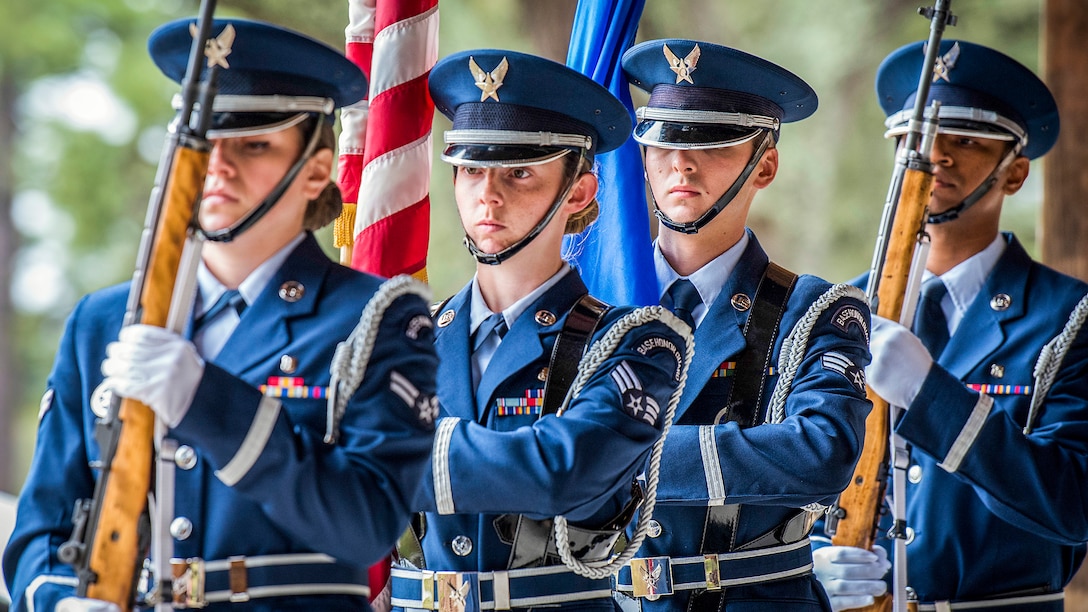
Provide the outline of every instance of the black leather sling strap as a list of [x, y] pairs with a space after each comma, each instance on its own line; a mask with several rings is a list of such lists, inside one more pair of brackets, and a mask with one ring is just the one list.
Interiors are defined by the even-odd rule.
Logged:
[[787, 301], [797, 279], [797, 275], [770, 261], [759, 284], [744, 332], [746, 346], [737, 360], [734, 379], [726, 405], [728, 409], [724, 421], [735, 421], [743, 428], [751, 427], [760, 423], [763, 416], [760, 409], [772, 358], [772, 351], [785, 310]]
[[606, 312], [611, 308], [608, 304], [586, 294], [579, 299], [571, 309], [556, 340], [551, 353], [540, 416], [557, 413], [576, 376], [579, 363], [588, 345], [591, 336]]
[[[797, 275], [770, 261], [761, 279], [744, 332], [746, 347], [737, 359], [733, 384], [726, 404], [727, 410], [721, 422], [736, 421], [742, 429], [761, 424], [764, 416], [760, 409], [773, 356], [772, 352], [788, 299], [797, 279]], [[785, 537], [794, 538], [794, 523], [807, 515], [802, 511], [784, 524], [749, 542], [736, 542], [742, 507], [738, 503], [708, 507], [700, 549], [704, 555], [760, 548], [781, 543]], [[694, 595], [687, 605], [692, 612], [719, 610], [724, 606], [723, 591], [705, 591]]]

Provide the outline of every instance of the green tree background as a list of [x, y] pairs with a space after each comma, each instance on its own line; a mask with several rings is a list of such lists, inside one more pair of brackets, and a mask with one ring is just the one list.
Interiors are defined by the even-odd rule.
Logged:
[[[165, 21], [194, 14], [199, 0], [7, 0], [0, 9], [0, 256], [0, 432], [0, 491], [19, 492], [34, 445], [38, 405], [65, 318], [82, 294], [129, 279], [176, 86], [159, 73], [145, 53], [148, 33]], [[880, 60], [897, 47], [927, 37], [928, 25], [915, 11], [929, 0], [647, 0], [637, 40], [667, 37], [696, 38], [736, 47], [776, 62], [806, 79], [820, 95], [819, 110], [809, 120], [786, 126], [780, 145], [782, 168], [774, 185], [758, 196], [749, 221], [775, 259], [794, 270], [815, 273], [838, 283], [868, 268], [892, 163], [892, 145], [883, 139], [883, 118], [873, 94], [873, 79]], [[495, 47], [531, 52], [564, 61], [576, 0], [441, 0], [440, 56], [468, 48]], [[1044, 0], [955, 0], [953, 9], [960, 19], [945, 35], [995, 46], [1039, 72], [1040, 18]], [[447, 120], [436, 116], [429, 274], [436, 298], [452, 294], [472, 276], [473, 264], [462, 248], [448, 170], [436, 155]], [[229, 0], [220, 3], [218, 14], [252, 17], [286, 25], [342, 48], [347, 0]], [[1018, 195], [1005, 201], [1004, 228], [1014, 230], [1032, 254], [1036, 252], [1036, 222], [1042, 199], [1042, 180], [1036, 175]], [[1073, 591], [1067, 610], [1088, 608]], [[320, 234], [331, 256], [335, 255], [330, 232]]]
[[[0, 344], [7, 352], [0, 359], [0, 426], [6, 439], [0, 446], [0, 490], [19, 491], [34, 442], [37, 407], [65, 317], [82, 294], [129, 278], [175, 86], [158, 72], [146, 54], [146, 37], [159, 23], [196, 13], [196, 0], [17, 0], [5, 4], [0, 22], [0, 211], [5, 217], [0, 238]], [[806, 79], [820, 95], [819, 110], [811, 119], [785, 127], [781, 145], [782, 167], [776, 183], [757, 198], [750, 222], [774, 258], [789, 267], [842, 282], [867, 268], [891, 167], [893, 149], [882, 137], [883, 119], [871, 90], [879, 61], [893, 49], [926, 36], [929, 24], [914, 12], [922, 0], [865, 0], [860, 2], [795, 0], [648, 0], [638, 38], [691, 37], [737, 47], [779, 63]], [[500, 47], [538, 53], [563, 62], [576, 0], [441, 0], [440, 56], [474, 47]], [[945, 35], [996, 46], [1037, 70], [1041, 0], [958, 0], [952, 5], [961, 22]], [[448, 169], [436, 157], [432, 182], [432, 231], [429, 272], [435, 296], [449, 295], [471, 278], [473, 261], [462, 251]], [[342, 48], [347, 12], [346, 0], [238, 0], [220, 3], [219, 14], [254, 17], [284, 24]], [[1037, 178], [1007, 204], [1005, 222], [1033, 251], [1042, 182]], [[447, 122], [439, 115], [435, 121], [436, 151]], [[332, 254], [331, 237], [325, 232], [322, 240]]]

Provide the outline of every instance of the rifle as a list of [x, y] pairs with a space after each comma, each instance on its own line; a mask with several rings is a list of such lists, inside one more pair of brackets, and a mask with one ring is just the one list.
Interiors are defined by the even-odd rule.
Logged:
[[[123, 325], [140, 323], [181, 330], [188, 319], [201, 240], [196, 219], [212, 147], [206, 138], [216, 91], [217, 66], [210, 60], [207, 79], [201, 81], [206, 46], [210, 36], [216, 0], [202, 0], [182, 88], [180, 108], [168, 132], [150, 197]], [[97, 421], [95, 435], [101, 458], [90, 466], [100, 471], [92, 498], [76, 501], [73, 535], [58, 550], [59, 559], [74, 566], [79, 580], [77, 595], [115, 603], [125, 612], [132, 609], [138, 579], [151, 535], [148, 508], [156, 432], [160, 438], [162, 429], [149, 407], [139, 402], [114, 396], [107, 415]]]
[[[939, 103], [935, 101], [927, 114], [926, 104], [945, 25], [956, 25], [956, 17], [949, 12], [950, 0], [936, 0], [934, 7], [919, 7], [918, 12], [930, 20], [930, 32], [909, 127], [898, 153], [887, 197], [868, 281], [867, 294], [875, 314], [910, 326], [919, 293], [920, 278], [928, 251], [928, 238], [924, 232], [933, 180], [933, 165], [930, 160], [932, 144], [936, 134]], [[867, 387], [867, 396], [874, 405], [866, 421], [865, 443], [852, 480], [828, 514], [825, 529], [835, 545], [849, 546], [871, 550], [876, 539], [889, 470], [889, 449], [893, 406]], [[887, 593], [864, 611], [905, 610], [905, 547], [906, 527], [904, 517], [897, 513], [889, 536], [898, 542], [894, 559], [896, 599]], [[905, 448], [896, 445], [892, 466], [905, 471], [909, 457]], [[901, 501], [904, 487], [896, 486], [893, 493]]]

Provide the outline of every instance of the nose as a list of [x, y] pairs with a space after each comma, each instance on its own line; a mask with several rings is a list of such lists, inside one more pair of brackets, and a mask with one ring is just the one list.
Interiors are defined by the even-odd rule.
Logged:
[[944, 141], [943, 137], [940, 136], [934, 139], [930, 155], [931, 162], [938, 165], [947, 166], [951, 165], [952, 159], [948, 154], [945, 148], [943, 147]]
[[697, 168], [694, 157], [691, 151], [683, 149], [673, 149], [671, 155], [671, 164], [674, 171], [682, 173], [690, 173], [695, 172]]
[[218, 174], [232, 173], [234, 168], [226, 147], [222, 141], [216, 140], [212, 142], [212, 148], [209, 158], [208, 175]]
[[501, 189], [495, 169], [484, 169], [481, 177], [477, 184], [477, 198], [480, 203], [490, 206], [501, 206], [503, 202]]

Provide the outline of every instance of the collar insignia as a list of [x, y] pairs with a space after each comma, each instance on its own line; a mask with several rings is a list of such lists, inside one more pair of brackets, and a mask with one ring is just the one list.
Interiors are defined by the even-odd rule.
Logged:
[[694, 84], [690, 74], [696, 69], [696, 65], [701, 55], [701, 51], [697, 43], [692, 50], [685, 58], [681, 59], [666, 45], [663, 45], [663, 52], [669, 63], [671, 69], [676, 75], [676, 84], [686, 81], [690, 84]]
[[[960, 52], [958, 42], [956, 42], [945, 56], [938, 56], [935, 62], [933, 80], [933, 84], [942, 79], [947, 82], [951, 82], [949, 74], [956, 65]], [[923, 45], [923, 54], [925, 51], [925, 45]]]
[[[232, 51], [232, 47], [236, 34], [236, 32], [232, 24], [228, 24], [218, 37], [210, 38], [206, 41], [205, 52], [207, 59], [207, 67], [218, 65], [226, 70], [230, 67], [226, 59]], [[195, 22], [190, 25], [190, 33], [194, 38], [199, 34]]]
[[469, 64], [470, 71], [474, 77], [476, 86], [482, 90], [480, 102], [490, 98], [498, 102], [497, 90], [503, 85], [503, 80], [508, 70], [509, 65], [505, 56], [495, 69], [489, 73], [481, 68], [475, 61], [474, 58], [470, 57]]

